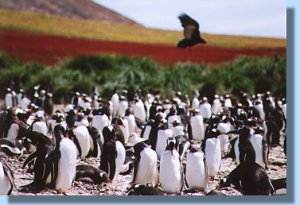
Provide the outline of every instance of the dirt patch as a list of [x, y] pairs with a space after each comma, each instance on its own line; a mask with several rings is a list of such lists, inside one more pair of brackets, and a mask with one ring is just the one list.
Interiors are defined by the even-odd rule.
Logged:
[[[91, 183], [79, 181], [75, 181], [72, 188], [68, 194], [69, 195], [111, 195], [122, 196], [127, 195], [127, 190], [130, 186], [130, 183], [132, 179], [132, 173], [124, 176], [119, 175], [117, 179], [114, 183], [107, 183], [100, 185], [96, 185]], [[268, 173], [271, 179], [276, 179], [286, 177], [287, 172], [286, 159], [282, 147], [278, 146], [272, 148], [270, 154], [270, 162]], [[26, 156], [19, 159], [15, 158], [9, 158], [8, 163], [14, 172], [15, 179], [15, 183], [18, 189], [23, 185], [27, 184], [32, 182], [33, 178], [32, 174], [28, 173], [23, 169], [21, 167], [26, 158]], [[228, 158], [222, 160], [221, 169], [218, 174], [214, 179], [209, 179], [209, 189], [212, 190], [218, 186], [220, 179], [228, 175], [236, 166], [235, 162]], [[24, 193], [14, 190], [12, 194], [15, 195], [60, 195], [55, 190], [47, 189], [37, 194], [29, 193]], [[228, 187], [220, 190], [224, 194], [232, 196], [237, 195], [242, 195], [238, 191], [232, 188]], [[82, 164], [87, 164], [99, 167], [99, 160], [95, 158], [90, 158], [80, 162]], [[194, 195], [195, 196], [202, 196], [205, 194], [202, 192], [198, 192], [194, 193], [183, 193], [184, 196]]]

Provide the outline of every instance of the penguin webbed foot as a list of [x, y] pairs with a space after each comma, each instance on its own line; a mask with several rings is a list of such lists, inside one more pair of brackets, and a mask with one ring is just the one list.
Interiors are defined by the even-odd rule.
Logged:
[[18, 190], [19, 192], [30, 193], [38, 193], [42, 191], [43, 190], [42, 186], [40, 186], [36, 185], [33, 181], [32, 183], [25, 185], [21, 186], [19, 190]]

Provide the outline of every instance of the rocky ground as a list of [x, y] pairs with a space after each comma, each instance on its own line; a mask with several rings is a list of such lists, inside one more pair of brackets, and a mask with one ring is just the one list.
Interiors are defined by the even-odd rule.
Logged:
[[[117, 180], [113, 183], [105, 183], [101, 185], [95, 185], [89, 182], [85, 181], [75, 181], [71, 190], [66, 195], [117, 195], [119, 196], [126, 195], [127, 191], [130, 186], [132, 175], [130, 174], [125, 176], [119, 175]], [[17, 187], [12, 194], [15, 195], [62, 195], [53, 190], [48, 189], [36, 194], [32, 193], [24, 193], [17, 190], [23, 185], [32, 182], [33, 178], [32, 174], [28, 173], [26, 170], [22, 169], [22, 165], [25, 160], [27, 156], [19, 157], [21, 158], [12, 157], [8, 159], [8, 163], [11, 167], [14, 173], [15, 179], [15, 183]], [[272, 148], [269, 159], [270, 163], [269, 168], [267, 171], [271, 179], [275, 179], [279, 178], [286, 177], [287, 171], [286, 173], [287, 168], [286, 159], [282, 147], [278, 146]], [[222, 160], [221, 170], [217, 176], [213, 179], [209, 179], [209, 190], [214, 190], [219, 185], [220, 179], [228, 175], [236, 166], [235, 162], [228, 158]], [[218, 190], [227, 195], [241, 195], [240, 193], [231, 187]], [[93, 165], [97, 167], [99, 166], [99, 160], [94, 158], [90, 158], [80, 162], [80, 163]], [[182, 195], [204, 195], [204, 192], [198, 192], [196, 193], [182, 193]]]

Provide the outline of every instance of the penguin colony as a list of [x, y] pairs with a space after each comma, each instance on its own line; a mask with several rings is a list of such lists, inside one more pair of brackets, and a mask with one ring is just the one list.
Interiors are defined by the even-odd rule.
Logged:
[[[287, 141], [286, 128], [287, 116], [286, 99], [273, 96], [270, 92], [251, 95], [241, 92], [237, 95], [215, 95], [210, 99], [195, 93], [191, 98], [178, 92], [170, 99], [163, 99], [159, 92], [147, 93], [140, 90], [132, 91], [123, 90], [113, 93], [110, 99], [103, 99], [96, 91], [89, 95], [76, 92], [68, 104], [58, 107], [53, 105], [52, 94], [36, 85], [30, 95], [21, 90], [17, 93], [13, 88], [8, 88], [0, 115], [0, 194], [7, 195], [13, 192], [17, 194], [28, 193], [39, 193], [46, 189], [65, 194], [71, 193], [75, 182], [96, 184], [113, 189], [117, 188], [116, 182], [120, 176], [129, 176], [131, 181], [127, 189], [127, 195], [181, 195], [200, 192], [209, 195], [222, 195], [221, 191], [230, 187], [243, 195], [273, 195], [282, 189], [286, 190], [286, 178], [271, 178], [268, 173], [270, 163], [277, 163], [269, 159], [270, 151], [281, 146], [285, 155]], [[21, 186], [15, 185], [14, 172], [9, 165], [19, 160], [23, 160], [22, 172], [28, 172], [32, 174], [31, 182]], [[219, 176], [223, 160], [232, 158], [233, 169], [219, 180], [217, 186], [213, 187], [209, 182]], [[89, 159], [95, 159], [98, 164], [89, 164]]]

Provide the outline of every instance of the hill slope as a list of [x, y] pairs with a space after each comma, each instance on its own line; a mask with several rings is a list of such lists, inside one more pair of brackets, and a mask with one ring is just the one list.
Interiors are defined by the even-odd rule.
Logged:
[[[106, 21], [87, 20], [77, 19], [72, 19], [60, 16], [23, 11], [17, 11], [0, 9], [0, 29], [19, 30], [65, 37], [98, 40], [104, 40], [124, 42], [131, 42], [165, 44], [175, 46], [178, 40], [182, 39], [182, 32], [155, 29], [151, 29], [135, 25], [131, 25], [120, 23], [114, 23]], [[282, 39], [254, 37], [237, 36], [204, 34], [204, 36], [208, 41], [208, 45], [235, 48], [286, 48], [286, 40]]]
[[50, 14], [57, 15], [74, 18], [85, 19], [89, 19], [105, 21], [116, 23], [122, 23], [139, 25], [131, 19], [125, 17], [120, 14], [109, 9], [96, 3], [91, 0], [0, 0], [0, 8], [7, 9], [16, 10], [29, 11]]

